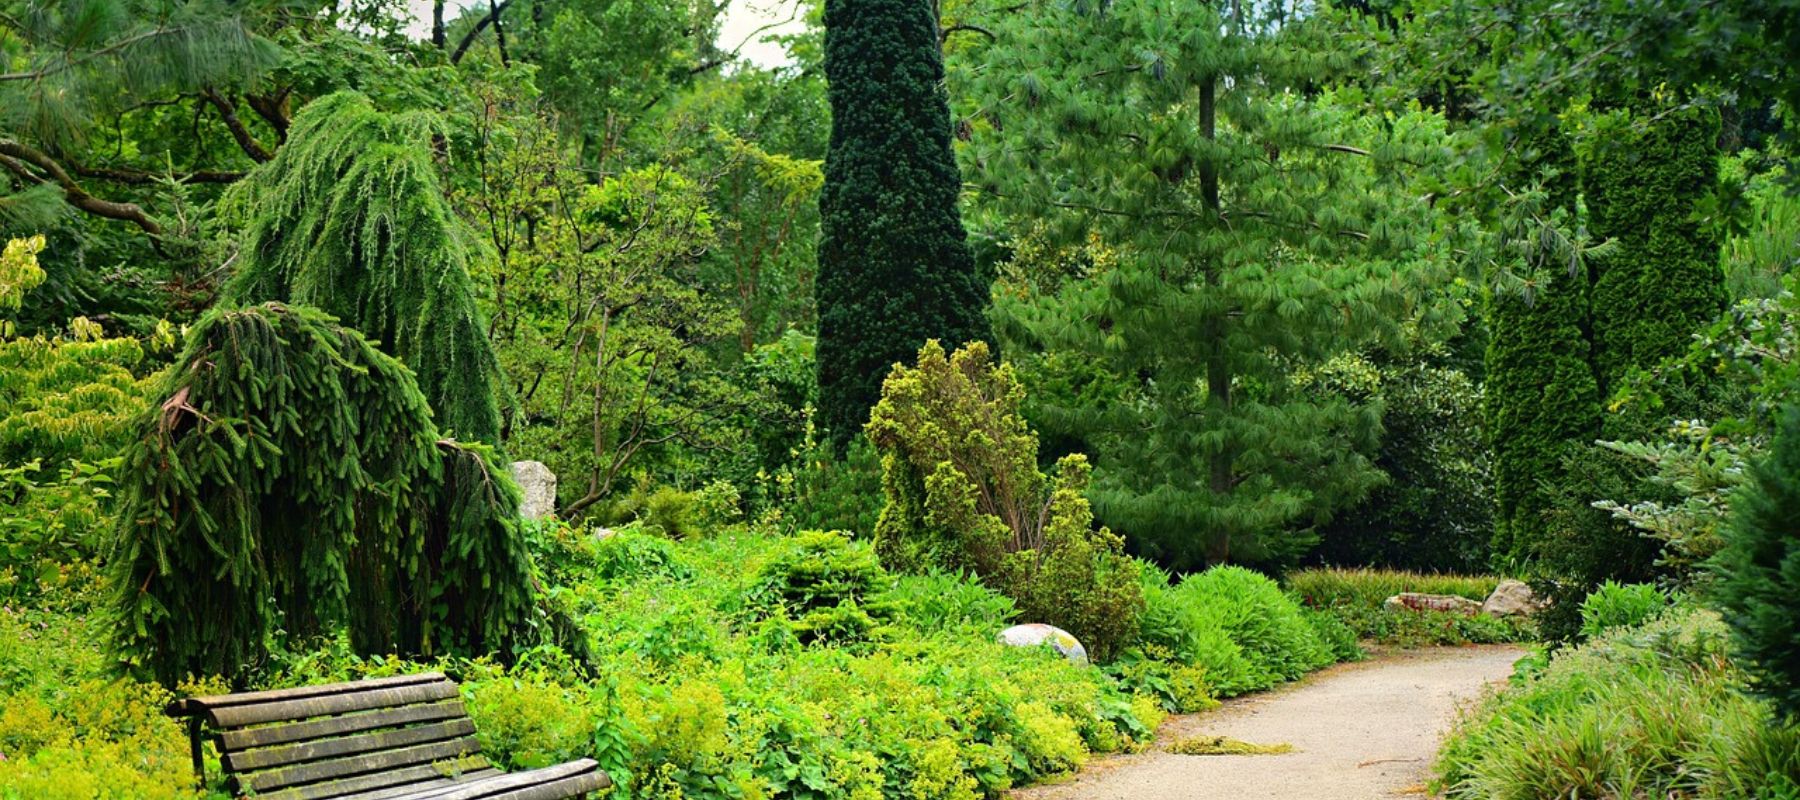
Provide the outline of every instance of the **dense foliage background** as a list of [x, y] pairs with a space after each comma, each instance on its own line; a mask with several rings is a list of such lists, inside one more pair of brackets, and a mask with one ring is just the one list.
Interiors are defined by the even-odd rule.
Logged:
[[[1469, 717], [1445, 750], [1440, 784], [1453, 797], [1795, 797], [1800, 631], [1795, 622], [1800, 426], [1800, 186], [1795, 170], [1800, 5], [1791, 0], [1427, 0], [1159, 5], [1129, 0], [795, 0], [773, 12], [673, 0], [0, 0], [0, 798], [196, 797], [179, 731], [156, 711], [171, 695], [443, 668], [459, 677], [490, 754], [508, 768], [592, 755], [620, 779], [622, 797], [978, 797], [1078, 767], [1089, 754], [1147, 746], [1159, 720], [1361, 655], [1359, 639], [1402, 645], [1539, 640], [1511, 689]], [[1526, 579], [1548, 606], [1532, 620], [1391, 611], [1382, 601], [1405, 590], [1483, 599], [1503, 576]], [[1086, 666], [993, 642], [1011, 622], [1054, 622], [1087, 644]], [[508, 461], [543, 461], [559, 478], [549, 518], [523, 521]], [[788, 16], [745, 37], [743, 18]], [[781, 57], [744, 57], [759, 37]]]

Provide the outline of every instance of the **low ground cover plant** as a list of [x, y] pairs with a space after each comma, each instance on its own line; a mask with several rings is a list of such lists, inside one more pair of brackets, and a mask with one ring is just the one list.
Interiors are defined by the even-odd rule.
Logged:
[[1608, 628], [1585, 644], [1562, 650], [1549, 660], [1527, 659], [1514, 687], [1491, 697], [1458, 725], [1442, 751], [1437, 767], [1439, 787], [1452, 799], [1517, 800], [1556, 797], [1607, 798], [1668, 797], [1747, 800], [1788, 800], [1800, 796], [1800, 725], [1777, 723], [1769, 705], [1745, 693], [1745, 673], [1728, 659], [1729, 631], [1713, 611], [1680, 605], [1639, 625]]
[[[549, 644], [511, 653], [508, 660], [447, 658], [428, 662], [359, 654], [343, 636], [311, 648], [275, 651], [254, 688], [274, 688], [439, 669], [458, 679], [488, 756], [505, 769], [524, 769], [592, 756], [620, 781], [619, 798], [979, 798], [1077, 768], [1094, 754], [1146, 747], [1168, 711], [1202, 709], [1221, 697], [1269, 687], [1339, 658], [1331, 627], [1259, 574], [1232, 566], [1174, 580], [1145, 564], [1142, 584], [1153, 608], [1128, 655], [1104, 665], [1070, 663], [1047, 648], [1013, 648], [995, 643], [996, 631], [1021, 620], [1012, 600], [962, 573], [890, 574], [876, 561], [870, 543], [829, 532], [784, 536], [749, 527], [676, 542], [640, 525], [604, 534], [560, 524], [529, 525], [528, 539], [544, 569], [545, 594], [579, 630], [584, 658]], [[113, 678], [100, 623], [75, 597], [59, 611], [0, 612], [0, 797], [5, 800], [188, 799], [222, 796], [222, 787], [192, 788], [185, 732], [160, 709], [174, 694], [158, 685]], [[215, 681], [178, 691], [224, 692]]]

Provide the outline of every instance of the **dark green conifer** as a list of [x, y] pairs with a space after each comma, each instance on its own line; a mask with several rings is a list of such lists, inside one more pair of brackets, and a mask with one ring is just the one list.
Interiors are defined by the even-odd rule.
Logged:
[[347, 629], [359, 653], [477, 654], [506, 649], [532, 627], [532, 569], [517, 518], [518, 491], [490, 448], [442, 439], [411, 373], [360, 335], [314, 309], [268, 304], [210, 312], [190, 332], [186, 350], [152, 393], [155, 403], [136, 424], [140, 436], [126, 451], [120, 474], [119, 526], [111, 557], [118, 650], [126, 663], [171, 684], [190, 674], [241, 676], [266, 661], [269, 648]]
[[1624, 119], [1616, 136], [1602, 137], [1583, 166], [1583, 189], [1594, 233], [1615, 243], [1610, 252], [1592, 259], [1593, 283], [1592, 313], [1596, 363], [1603, 395], [1610, 394], [1630, 369], [1652, 367], [1667, 358], [1687, 352], [1694, 333], [1719, 315], [1726, 303], [1724, 276], [1719, 260], [1720, 240], [1714, 229], [1704, 225], [1695, 212], [1717, 188], [1719, 123], [1712, 113], [1692, 109], [1655, 120]]
[[[1544, 537], [1545, 513], [1551, 502], [1545, 485], [1556, 483], [1571, 450], [1591, 443], [1599, 432], [1600, 395], [1588, 337], [1589, 273], [1584, 261], [1557, 259], [1519, 266], [1527, 281], [1524, 286], [1488, 292], [1487, 321], [1490, 337], [1486, 358], [1485, 404], [1492, 445], [1496, 504], [1494, 557], [1501, 560], [1524, 559]], [[1564, 135], [1552, 128], [1526, 134], [1520, 149], [1519, 183], [1539, 182], [1547, 209], [1573, 212], [1576, 199], [1574, 155]]]
[[891, 364], [910, 361], [927, 339], [938, 339], [948, 348], [992, 337], [984, 312], [988, 297], [987, 282], [972, 258], [956, 204], [961, 183], [951, 150], [951, 130], [934, 5], [913, 0], [828, 0], [825, 9], [825, 66], [832, 112], [832, 126], [820, 204], [822, 232], [816, 285], [820, 414], [831, 438], [841, 446], [862, 429]]
[[448, 205], [428, 150], [439, 121], [423, 112], [389, 116], [358, 93], [342, 92], [311, 102], [295, 117], [287, 145], [236, 188], [235, 200], [251, 209], [237, 275], [225, 290], [225, 301], [242, 305], [274, 300], [317, 307], [344, 321], [402, 360], [416, 377], [442, 429], [465, 441], [499, 442], [499, 369], [474, 299], [468, 264], [479, 246]]
[[1753, 689], [1773, 700], [1779, 712], [1800, 721], [1800, 523], [1800, 408], [1790, 408], [1783, 416], [1768, 459], [1753, 470], [1751, 485], [1738, 496], [1735, 523], [1727, 529], [1725, 546], [1717, 558], [1720, 577], [1715, 589], [1719, 604], [1754, 677]]

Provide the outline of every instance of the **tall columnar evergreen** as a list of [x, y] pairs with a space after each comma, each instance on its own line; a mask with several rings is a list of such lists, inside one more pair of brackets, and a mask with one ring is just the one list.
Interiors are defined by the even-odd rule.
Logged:
[[986, 53], [971, 91], [984, 114], [971, 124], [977, 173], [1008, 213], [1042, 222], [1051, 245], [1074, 248], [1094, 237], [1119, 250], [1118, 262], [1046, 295], [999, 299], [1018, 339], [1090, 365], [1100, 389], [1042, 401], [1042, 424], [1060, 434], [1081, 431], [1097, 462], [1092, 496], [1100, 519], [1144, 552], [1184, 570], [1210, 562], [1289, 558], [1311, 543], [1306, 529], [1362, 498], [1382, 477], [1368, 458], [1379, 438], [1379, 404], [1306, 393], [1294, 379], [1299, 370], [1396, 335], [1411, 291], [1427, 292], [1434, 277], [1418, 237], [1430, 223], [1404, 166], [1433, 158], [1424, 144], [1441, 140], [1443, 121], [1423, 112], [1396, 116], [1380, 126], [1359, 125], [1331, 96], [1306, 90], [1332, 62], [1303, 21], [1280, 22], [1267, 6], [1129, 0], [1107, 4], [1046, 2], [1011, 20]]
[[1617, 243], [1613, 250], [1592, 260], [1594, 356], [1603, 395], [1611, 392], [1631, 368], [1651, 368], [1666, 358], [1687, 352], [1694, 333], [1716, 317], [1727, 304], [1724, 277], [1719, 257], [1721, 242], [1713, 228], [1703, 225], [1696, 211], [1717, 188], [1719, 124], [1713, 112], [1692, 110], [1653, 119], [1612, 120], [1621, 124], [1617, 135], [1601, 137], [1583, 166], [1583, 189], [1594, 233]]
[[991, 337], [985, 314], [989, 286], [969, 251], [957, 207], [961, 181], [951, 151], [951, 130], [934, 4], [909, 0], [828, 0], [825, 9], [825, 66], [833, 119], [820, 202], [821, 238], [817, 281], [819, 399], [822, 423], [840, 446], [863, 428], [891, 364], [911, 361], [927, 338], [940, 340], [947, 348]]
[[[1585, 261], [1547, 257], [1540, 263], [1520, 263], [1513, 268], [1524, 278], [1523, 284], [1489, 291], [1486, 320], [1491, 334], [1486, 357], [1485, 403], [1492, 446], [1496, 504], [1494, 554], [1497, 559], [1524, 559], [1544, 537], [1545, 514], [1552, 502], [1545, 486], [1557, 483], [1571, 450], [1591, 443], [1599, 433], [1601, 398], [1589, 336], [1589, 271]], [[1575, 159], [1566, 137], [1552, 127], [1525, 134], [1518, 149], [1520, 156], [1516, 182], [1522, 186], [1536, 181], [1542, 188], [1547, 215], [1559, 210], [1571, 214], [1577, 205]]]
[[191, 330], [185, 351], [152, 394], [154, 404], [137, 423], [138, 439], [127, 449], [120, 475], [119, 526], [111, 555], [118, 649], [127, 663], [171, 684], [189, 674], [240, 676], [265, 661], [270, 644], [297, 642], [347, 628], [359, 653], [479, 654], [506, 649], [532, 628], [533, 576], [517, 515], [519, 492], [489, 447], [443, 440], [409, 371], [362, 336], [312, 308], [269, 305], [212, 311]]
[[464, 441], [499, 442], [499, 369], [474, 299], [467, 265], [479, 247], [446, 202], [428, 147], [439, 127], [434, 117], [420, 113], [391, 115], [379, 111], [361, 94], [342, 92], [311, 102], [295, 117], [287, 145], [236, 188], [236, 200], [251, 210], [239, 270], [225, 292], [225, 300], [240, 305], [278, 300], [320, 308], [375, 340], [383, 350], [400, 358], [416, 377], [442, 429]]

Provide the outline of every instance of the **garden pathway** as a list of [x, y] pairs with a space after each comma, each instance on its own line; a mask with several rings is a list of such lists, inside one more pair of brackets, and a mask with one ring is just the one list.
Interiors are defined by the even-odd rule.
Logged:
[[[1171, 718], [1159, 731], [1159, 744], [1144, 753], [1096, 760], [1070, 781], [1013, 792], [1014, 800], [1349, 800], [1427, 796], [1425, 784], [1438, 745], [1455, 718], [1457, 708], [1480, 696], [1486, 685], [1505, 679], [1524, 650], [1513, 645], [1425, 649], [1387, 654], [1363, 662], [1334, 666], [1286, 688], [1229, 701], [1215, 711]], [[1292, 744], [1294, 751], [1285, 755], [1195, 756], [1168, 753], [1162, 749], [1171, 742], [1199, 735], [1222, 735], [1261, 745]]]

